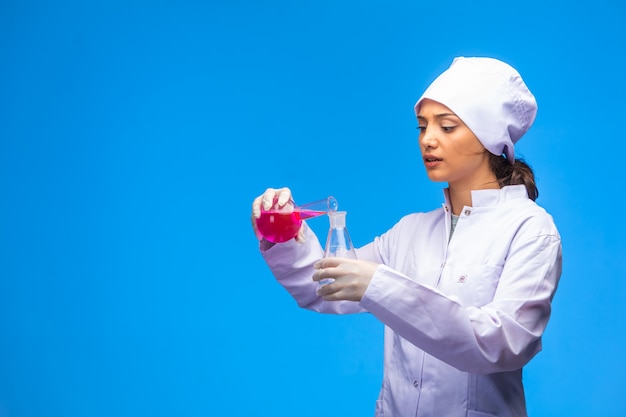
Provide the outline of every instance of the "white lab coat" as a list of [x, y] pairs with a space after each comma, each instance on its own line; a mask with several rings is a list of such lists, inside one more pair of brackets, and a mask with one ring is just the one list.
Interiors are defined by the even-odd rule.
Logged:
[[388, 231], [357, 251], [357, 257], [380, 264], [361, 301], [326, 302], [316, 295], [317, 284], [312, 281], [313, 263], [321, 258], [323, 251], [316, 236], [307, 228], [306, 242], [301, 244], [291, 241], [277, 245], [261, 253], [276, 278], [303, 308], [334, 314], [369, 312], [385, 324], [383, 381], [375, 412], [376, 417], [448, 417], [527, 416], [522, 381], [522, 367], [541, 350], [541, 338], [551, 313], [551, 304], [561, 273], [561, 239], [551, 216], [528, 197], [523, 184], [495, 190], [472, 191], [472, 207], [464, 207], [450, 241], [451, 220], [448, 193], [444, 190], [445, 202], [440, 210], [407, 215]]

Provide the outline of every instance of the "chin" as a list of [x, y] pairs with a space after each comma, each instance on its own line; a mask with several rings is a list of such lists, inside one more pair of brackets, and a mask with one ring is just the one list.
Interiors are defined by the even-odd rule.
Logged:
[[429, 179], [434, 182], [447, 182], [447, 178], [444, 177], [440, 175], [438, 175], [434, 173], [429, 172], [428, 175]]

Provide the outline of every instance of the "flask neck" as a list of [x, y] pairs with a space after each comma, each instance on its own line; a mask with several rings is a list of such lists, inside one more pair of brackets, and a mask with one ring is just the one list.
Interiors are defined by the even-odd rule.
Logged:
[[330, 222], [330, 227], [333, 228], [345, 228], [346, 224], [346, 212], [344, 211], [337, 211], [333, 212], [329, 212], [328, 214]]

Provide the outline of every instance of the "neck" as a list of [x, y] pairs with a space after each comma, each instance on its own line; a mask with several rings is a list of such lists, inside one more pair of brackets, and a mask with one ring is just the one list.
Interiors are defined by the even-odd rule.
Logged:
[[458, 216], [464, 206], [472, 206], [471, 197], [471, 190], [459, 190], [452, 187], [448, 188], [451, 206], [453, 214]]

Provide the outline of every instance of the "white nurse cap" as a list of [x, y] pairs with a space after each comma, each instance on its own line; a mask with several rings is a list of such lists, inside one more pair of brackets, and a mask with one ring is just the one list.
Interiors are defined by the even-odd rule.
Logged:
[[488, 151], [496, 155], [505, 154], [510, 163], [515, 162], [514, 145], [530, 127], [535, 120], [537, 105], [535, 98], [525, 84], [520, 75], [513, 67], [497, 59], [474, 57], [456, 57], [450, 67], [435, 79], [416, 103], [414, 108], [417, 116], [422, 100], [429, 99], [439, 102], [454, 112], [478, 138]]

